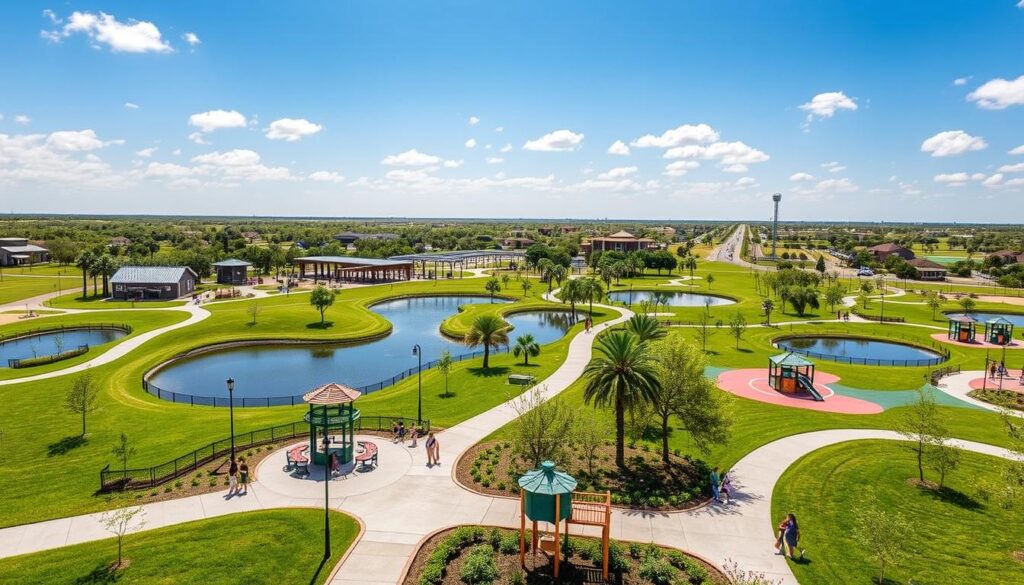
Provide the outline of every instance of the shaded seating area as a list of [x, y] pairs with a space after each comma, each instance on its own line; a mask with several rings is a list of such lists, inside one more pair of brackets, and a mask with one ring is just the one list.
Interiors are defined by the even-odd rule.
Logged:
[[949, 319], [948, 328], [948, 339], [959, 342], [966, 343], [972, 343], [975, 341], [977, 321], [968, 315], [963, 315]]
[[1013, 332], [1013, 323], [1003, 317], [996, 317], [985, 322], [984, 327], [984, 337], [986, 341], [993, 344], [1002, 346], [1009, 345], [1012, 340]]
[[360, 411], [354, 408], [354, 400], [362, 393], [343, 384], [329, 383], [318, 387], [303, 396], [303, 400], [309, 404], [309, 410], [305, 416], [310, 428], [308, 452], [312, 453], [313, 463], [317, 465], [328, 465], [334, 455], [339, 465], [352, 464], [354, 456], [354, 427], [360, 416]]
[[322, 280], [344, 282], [382, 282], [411, 280], [413, 276], [413, 265], [411, 261], [388, 259], [366, 258], [339, 256], [309, 256], [295, 259], [294, 264], [298, 267], [300, 279], [312, 278], [316, 283]]
[[309, 461], [307, 455], [309, 448], [307, 445], [299, 445], [288, 450], [286, 454], [287, 460], [287, 464], [286, 471], [293, 471], [297, 476], [304, 477], [309, 475], [308, 465]]
[[814, 386], [815, 364], [805, 357], [791, 351], [786, 353], [770, 357], [768, 366], [769, 374], [768, 378], [770, 387], [776, 391], [785, 394], [808, 393], [816, 402], [825, 400]]

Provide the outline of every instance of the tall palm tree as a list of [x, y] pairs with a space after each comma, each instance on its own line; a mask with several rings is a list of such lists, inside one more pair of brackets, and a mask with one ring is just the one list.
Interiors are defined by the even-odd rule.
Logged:
[[577, 318], [575, 306], [577, 302], [584, 299], [584, 284], [582, 279], [569, 279], [561, 289], [561, 297], [564, 302], [569, 301], [571, 309], [571, 322], [575, 323]]
[[691, 280], [694, 275], [694, 271], [697, 267], [697, 260], [695, 256], [690, 255], [685, 258], [682, 263], [683, 267], [689, 270]]
[[642, 342], [633, 334], [627, 331], [614, 331], [598, 339], [594, 358], [584, 371], [586, 382], [584, 397], [586, 403], [602, 407], [612, 406], [615, 411], [616, 439], [616, 464], [621, 467], [625, 466], [624, 450], [625, 418], [626, 409], [641, 402], [653, 400], [660, 387], [656, 374], [655, 363], [647, 343]]
[[469, 331], [464, 338], [464, 343], [470, 348], [482, 345], [484, 349], [483, 364], [484, 369], [489, 368], [489, 356], [491, 347], [508, 344], [508, 335], [506, 323], [498, 315], [486, 314], [475, 318], [470, 327]]
[[88, 296], [87, 289], [87, 280], [90, 270], [95, 259], [93, 253], [88, 250], [84, 250], [77, 258], [75, 264], [82, 272], [82, 298], [84, 299]]
[[604, 287], [603, 287], [600, 279], [593, 277], [589, 277], [584, 279], [581, 279], [583, 292], [582, 293], [581, 300], [586, 299], [589, 303], [589, 311], [592, 316], [593, 314], [593, 304], [595, 299], [602, 299], [604, 292]]
[[102, 289], [104, 298], [109, 297], [109, 278], [117, 271], [119, 262], [109, 254], [103, 254], [96, 260], [97, 270], [102, 279]]
[[540, 345], [535, 340], [534, 336], [530, 334], [525, 334], [517, 337], [514, 345], [512, 349], [513, 355], [518, 358], [522, 355], [524, 359], [524, 365], [529, 365], [529, 356], [537, 357], [540, 353]]
[[652, 300], [655, 305], [655, 313], [659, 312], [658, 311], [658, 306], [663, 305], [667, 309], [670, 298], [669, 294], [661, 291], [656, 291], [652, 296]]
[[548, 286], [548, 293], [551, 293], [552, 289], [552, 281], [555, 273], [553, 273], [555, 265], [549, 258], [543, 258], [538, 261], [537, 266], [540, 277]]
[[627, 322], [626, 329], [637, 337], [640, 342], [644, 342], [659, 339], [665, 337], [667, 333], [665, 329], [660, 326], [656, 318], [650, 316], [645, 314], [634, 314]]

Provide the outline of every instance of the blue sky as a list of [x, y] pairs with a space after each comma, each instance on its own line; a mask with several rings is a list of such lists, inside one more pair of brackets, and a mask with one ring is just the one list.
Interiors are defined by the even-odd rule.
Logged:
[[764, 219], [770, 212], [770, 193], [783, 192], [786, 219], [1015, 222], [1024, 210], [1024, 0], [902, 2], [893, 0], [846, 2], [451, 2], [16, 2], [0, 10], [0, 212], [147, 213], [275, 215], [514, 217], [618, 217], [664, 219]]

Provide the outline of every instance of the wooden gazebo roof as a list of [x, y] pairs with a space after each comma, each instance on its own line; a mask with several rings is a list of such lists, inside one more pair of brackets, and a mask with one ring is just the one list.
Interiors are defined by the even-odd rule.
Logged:
[[320, 386], [303, 395], [303, 401], [310, 404], [325, 405], [333, 405], [351, 403], [361, 396], [361, 392], [342, 384], [334, 383], [329, 383]]

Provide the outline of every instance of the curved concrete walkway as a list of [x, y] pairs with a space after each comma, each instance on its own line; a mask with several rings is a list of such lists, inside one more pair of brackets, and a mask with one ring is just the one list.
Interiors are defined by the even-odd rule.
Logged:
[[183, 321], [143, 333], [119, 343], [93, 359], [67, 368], [30, 376], [0, 381], [0, 386], [16, 384], [57, 377], [81, 371], [96, 366], [107, 364], [123, 356], [163, 333], [189, 326], [205, 319], [211, 315], [208, 311], [199, 306], [188, 304], [181, 307], [152, 309], [135, 309], [140, 310], [182, 311], [190, 313], [189, 318]]
[[1020, 411], [1005, 409], [1001, 409], [993, 404], [979, 400], [968, 395], [973, 389], [970, 385], [970, 381], [983, 377], [987, 373], [983, 371], [977, 370], [975, 371], [963, 371], [959, 373], [942, 378], [937, 386], [939, 390], [958, 399], [983, 409], [995, 412], [1006, 412], [1014, 416], [1024, 417], [1024, 412]]

